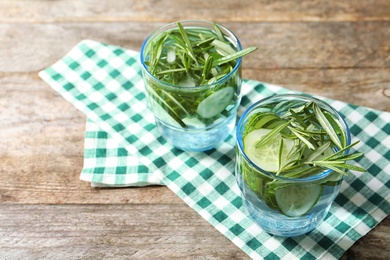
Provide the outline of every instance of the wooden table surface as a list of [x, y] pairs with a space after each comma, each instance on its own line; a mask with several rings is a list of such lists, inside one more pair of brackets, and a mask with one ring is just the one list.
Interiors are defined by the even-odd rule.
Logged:
[[[381, 110], [390, 111], [390, 0], [367, 1], [313, 0], [260, 1], [246, 0], [234, 1], [198, 0], [194, 1], [172, 0], [158, 1], [104, 0], [98, 1], [60, 0], [56, 1], [38, 0], [1, 0], [0, 5], [0, 259], [194, 259], [202, 258], [221, 259], [248, 259], [248, 256], [215, 229], [166, 187], [99, 189], [91, 188], [89, 183], [78, 180], [83, 162], [83, 142], [86, 117], [36, 76], [39, 71], [52, 64], [83, 39], [90, 39], [137, 50], [149, 33], [167, 22], [188, 19], [213, 20], [226, 26], [236, 33], [244, 47], [258, 46], [259, 50], [244, 59], [243, 78], [258, 80]], [[343, 255], [341, 259], [357, 259], [366, 258], [387, 259], [390, 255], [390, 220], [388, 216], [384, 221], [357, 242]]]

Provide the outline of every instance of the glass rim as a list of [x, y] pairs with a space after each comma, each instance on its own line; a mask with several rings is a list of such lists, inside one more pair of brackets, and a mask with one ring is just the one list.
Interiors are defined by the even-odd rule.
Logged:
[[[213, 26], [213, 22], [205, 20], [180, 20], [178, 21], [169, 23], [162, 26], [152, 32], [145, 40], [142, 45], [140, 53], [140, 61], [144, 72], [155, 81], [164, 86], [169, 88], [173, 88], [176, 90], [184, 90], [189, 91], [190, 89], [194, 91], [201, 90], [213, 86], [218, 85], [228, 80], [240, 68], [242, 61], [242, 57], [238, 58], [237, 62], [231, 72], [230, 72], [223, 77], [212, 83], [198, 86], [191, 87], [191, 88], [187, 87], [174, 85], [160, 80], [150, 73], [144, 59], [144, 52], [148, 44], [154, 37], [159, 35], [162, 32], [169, 28], [173, 29], [177, 28], [176, 24], [179, 22], [185, 27], [192, 26], [189, 24], [198, 23]], [[242, 46], [238, 38], [231, 30], [220, 24], [216, 23], [222, 29], [229, 33], [228, 37], [233, 38], [237, 45], [238, 50], [242, 50]], [[206, 28], [212, 29], [212, 27], [203, 27]], [[200, 26], [193, 26], [196, 27], [203, 28]]]
[[[243, 146], [243, 142], [240, 131], [244, 122], [248, 115], [262, 103], [269, 101], [273, 99], [282, 98], [287, 98], [291, 99], [296, 98], [304, 99], [308, 101], [313, 101], [317, 104], [329, 111], [333, 112], [337, 116], [337, 120], [342, 123], [343, 127], [345, 128], [345, 132], [347, 140], [347, 145], [351, 145], [351, 137], [350, 130], [346, 122], [341, 114], [334, 108], [326, 102], [312, 96], [302, 93], [289, 93], [285, 94], [275, 94], [271, 96], [261, 99], [257, 101], [248, 107], [241, 116], [237, 123], [236, 132], [236, 140], [239, 151], [246, 161], [255, 169], [265, 175], [271, 178], [292, 183], [307, 183], [320, 180], [325, 178], [331, 174], [334, 170], [327, 169], [320, 173], [316, 175], [311, 176], [302, 178], [290, 178], [276, 175], [275, 173], [267, 171], [258, 166], [248, 157], [244, 151]], [[344, 154], [349, 154], [349, 149], [344, 152]]]

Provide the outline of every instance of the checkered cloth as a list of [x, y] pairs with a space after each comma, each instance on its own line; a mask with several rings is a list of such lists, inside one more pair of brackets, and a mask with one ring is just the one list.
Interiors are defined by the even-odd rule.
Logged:
[[[375, 110], [326, 99], [329, 103], [343, 114], [349, 124], [353, 138], [362, 141], [354, 148], [366, 154], [355, 163], [369, 170], [365, 173], [351, 172], [342, 185], [341, 190], [324, 222], [317, 228], [306, 235], [290, 238], [285, 238], [269, 235], [251, 220], [244, 211], [234, 175], [235, 139], [232, 135], [220, 146], [207, 152], [197, 153], [184, 152], [176, 149], [166, 142], [160, 135], [154, 124], [153, 117], [146, 107], [140, 66], [138, 62], [138, 53], [117, 47], [86, 40], [78, 44], [63, 58], [52, 66], [39, 73], [41, 78], [87, 116], [85, 139], [85, 156], [81, 179], [97, 185], [118, 186], [138, 186], [154, 184], [165, 184], [213, 226], [254, 259], [299, 258], [312, 259], [327, 258], [338, 258], [356, 241], [373, 228], [390, 213], [390, 113]], [[252, 103], [264, 97], [277, 93], [291, 92], [287, 89], [250, 80], [243, 80], [243, 95], [239, 115]]]

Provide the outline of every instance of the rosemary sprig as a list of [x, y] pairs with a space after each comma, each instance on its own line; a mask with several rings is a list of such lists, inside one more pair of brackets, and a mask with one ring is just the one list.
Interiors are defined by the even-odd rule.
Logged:
[[339, 138], [331, 124], [327, 119], [322, 111], [318, 106], [313, 103], [313, 107], [314, 113], [316, 116], [316, 118], [321, 126], [326, 131], [330, 138], [337, 147], [341, 149], [343, 148]]
[[[248, 120], [244, 135], [255, 129], [264, 128], [271, 130], [256, 143], [256, 148], [261, 148], [269, 143], [278, 140], [279, 147], [278, 154], [279, 161], [278, 170], [275, 174], [291, 178], [300, 178], [316, 174], [326, 169], [332, 170], [336, 173], [345, 175], [347, 170], [351, 170], [365, 172], [364, 168], [346, 162], [362, 157], [364, 153], [355, 152], [348, 155], [348, 151], [360, 141], [347, 145], [346, 134], [342, 128], [328, 111], [322, 108], [313, 102], [307, 104], [303, 107], [298, 101], [288, 105], [288, 108], [283, 111], [281, 106], [278, 106], [278, 114], [269, 111], [257, 113], [250, 118]], [[281, 165], [283, 150], [283, 139], [295, 139], [295, 144], [291, 151], [287, 151], [289, 155], [299, 153], [298, 159], [289, 162], [284, 165]], [[280, 123], [282, 119], [285, 123]]]
[[212, 56], [208, 56], [208, 57], [203, 68], [202, 77], [200, 85], [203, 85], [206, 80], [207, 76], [210, 72], [212, 67], [213, 58]]
[[312, 150], [315, 150], [316, 148], [313, 144], [296, 130], [292, 127], [287, 128], [299, 139], [309, 148]]
[[215, 66], [220, 65], [227, 63], [231, 61], [234, 61], [241, 57], [246, 55], [258, 49], [256, 48], [258, 47], [250, 47], [243, 50], [230, 54], [226, 56], [224, 56], [220, 58], [215, 61], [214, 61], [213, 65]]
[[[233, 106], [237, 101], [241, 75], [239, 70], [233, 71], [239, 59], [258, 48], [253, 47], [241, 51], [231, 42], [229, 38], [217, 24], [213, 24], [212, 28], [184, 27], [179, 21], [176, 28], [165, 31], [151, 40], [147, 45], [143, 54], [148, 71], [157, 79], [170, 85], [179, 87], [166, 91], [165, 85], [151, 79], [147, 79], [147, 90], [153, 89], [150, 97], [154, 99], [154, 109], [157, 113], [175, 121], [183, 128], [206, 126], [212, 125], [217, 120], [222, 117], [228, 117], [233, 110]], [[193, 88], [197, 86], [205, 86], [210, 84], [214, 85], [204, 88]], [[223, 95], [214, 95], [218, 90]], [[222, 77], [227, 80], [218, 82]], [[217, 98], [221, 98], [220, 102], [216, 102]], [[161, 114], [159, 110], [166, 110]]]
[[215, 47], [217, 51], [223, 55], [224, 56], [226, 56], [234, 54], [236, 51], [228, 44], [219, 40], [216, 39], [211, 42], [211, 45]]
[[317, 148], [317, 149], [310, 154], [309, 157], [306, 158], [307, 163], [308, 162], [312, 161], [323, 154], [330, 146], [331, 142], [327, 142], [325, 143]]
[[213, 26], [215, 33], [217, 36], [219, 40], [224, 41], [224, 37], [222, 32], [219, 27], [216, 23], [213, 23]]
[[193, 50], [192, 48], [192, 44], [188, 37], [187, 33], [183, 26], [179, 22], [177, 23], [179, 30], [179, 31], [185, 43], [188, 56], [190, 56], [195, 62], [197, 66], [198, 64], [198, 63]]
[[282, 169], [282, 161], [283, 147], [284, 143], [283, 139], [280, 139], [279, 147], [278, 152], [278, 171], [277, 176], [278, 174]]
[[274, 139], [282, 130], [290, 124], [290, 122], [286, 122], [286, 123], [281, 124], [272, 129], [271, 131], [262, 138], [259, 141], [256, 145], [256, 148], [260, 148], [260, 147], [264, 146]]
[[[175, 84], [186, 81], [190, 75], [196, 86], [212, 83], [230, 73], [234, 67], [238, 59], [256, 50], [258, 47], [251, 47], [241, 50], [237, 50], [223, 33], [221, 29], [217, 24], [213, 23], [213, 29], [189, 28], [184, 28], [180, 22], [177, 22], [177, 29], [175, 29], [165, 32], [150, 43], [146, 55], [146, 63], [150, 72], [159, 79], [170, 84]], [[174, 51], [175, 58], [173, 62], [168, 63], [168, 53]]]

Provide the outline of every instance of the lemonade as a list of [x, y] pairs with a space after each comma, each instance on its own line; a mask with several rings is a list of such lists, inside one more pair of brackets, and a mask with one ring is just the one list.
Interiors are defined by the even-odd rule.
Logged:
[[348, 127], [337, 111], [322, 101], [303, 95], [286, 94], [272, 97], [260, 101], [252, 106], [244, 113], [237, 126], [237, 139], [236, 176], [238, 184], [241, 190], [244, 204], [251, 216], [269, 233], [284, 236], [294, 236], [306, 233], [316, 227], [326, 215], [339, 190], [346, 169], [364, 171], [364, 169], [345, 162], [360, 157], [361, 153], [348, 154], [349, 149], [357, 143], [350, 144], [350, 135]]

